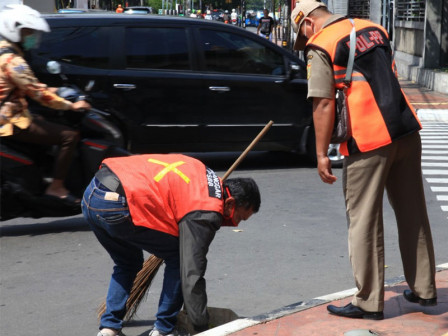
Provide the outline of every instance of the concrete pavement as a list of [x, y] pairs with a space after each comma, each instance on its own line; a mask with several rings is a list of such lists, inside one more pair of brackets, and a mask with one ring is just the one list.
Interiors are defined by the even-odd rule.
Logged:
[[[403, 276], [386, 281], [384, 320], [378, 321], [337, 317], [328, 313], [326, 308], [327, 304], [342, 306], [350, 302], [356, 289], [354, 288], [341, 292], [318, 297], [308, 302], [300, 302], [269, 313], [250, 318], [239, 319], [209, 330], [197, 335], [206, 336], [222, 336], [226, 335], [239, 336], [251, 336], [255, 335], [266, 336], [314, 336], [364, 336], [371, 335], [390, 336], [394, 335], [419, 336], [448, 336], [448, 263], [437, 266], [436, 283], [438, 290], [438, 305], [433, 307], [423, 307], [405, 300], [402, 295], [403, 291], [408, 288]], [[432, 91], [407, 80], [400, 80], [402, 87], [411, 103], [422, 121], [439, 121], [448, 124], [448, 95]]]

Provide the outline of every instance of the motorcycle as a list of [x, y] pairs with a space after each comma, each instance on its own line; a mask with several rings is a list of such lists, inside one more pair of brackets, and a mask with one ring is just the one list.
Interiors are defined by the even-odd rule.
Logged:
[[[56, 197], [45, 195], [44, 192], [49, 183], [55, 157], [57, 153], [58, 148], [26, 143], [22, 143], [3, 137], [0, 143], [1, 187], [0, 192], [0, 221], [21, 217], [39, 218], [44, 217], [62, 217], [76, 215], [81, 212], [80, 205], [72, 203]], [[131, 154], [124, 148], [125, 144], [123, 134], [110, 113], [94, 108], [84, 112], [74, 111], [58, 111], [42, 108], [37, 112], [48, 120], [67, 125], [80, 132], [80, 140], [76, 149], [69, 173], [65, 181], [65, 185], [72, 195], [81, 198], [84, 190], [97, 170], [102, 160], [107, 157], [126, 156]], [[58, 90], [57, 94], [62, 97], [73, 102], [80, 100], [85, 100], [89, 101], [87, 95], [75, 85], [66, 85]], [[47, 67], [51, 73], [58, 73], [58, 66], [49, 62]], [[86, 87], [87, 92], [95, 83], [91, 82]], [[37, 110], [31, 110], [34, 114]]]

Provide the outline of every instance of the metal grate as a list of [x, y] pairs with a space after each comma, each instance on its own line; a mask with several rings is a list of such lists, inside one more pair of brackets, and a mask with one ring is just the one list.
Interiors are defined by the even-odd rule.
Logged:
[[396, 0], [396, 20], [401, 21], [406, 21], [423, 22], [425, 17], [425, 0]]
[[358, 18], [369, 19], [370, 17], [370, 0], [349, 0], [348, 7], [348, 16], [354, 18]]

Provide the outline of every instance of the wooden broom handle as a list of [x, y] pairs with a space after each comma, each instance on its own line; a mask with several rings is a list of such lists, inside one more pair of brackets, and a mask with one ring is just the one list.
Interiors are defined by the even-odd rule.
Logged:
[[274, 122], [272, 120], [267, 124], [265, 126], [256, 137], [249, 145], [245, 150], [238, 158], [228, 170], [222, 178], [223, 182], [236, 168], [247, 155], [249, 152], [267, 132]]

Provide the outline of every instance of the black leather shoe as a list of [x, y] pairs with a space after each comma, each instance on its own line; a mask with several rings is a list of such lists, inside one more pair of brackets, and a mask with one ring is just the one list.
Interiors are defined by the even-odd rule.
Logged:
[[369, 312], [365, 311], [358, 307], [350, 303], [343, 307], [337, 307], [333, 305], [327, 306], [327, 310], [331, 313], [335, 315], [344, 317], [353, 318], [360, 318], [374, 320], [383, 320], [384, 316], [382, 311], [378, 312]]
[[414, 294], [411, 290], [404, 290], [403, 295], [406, 300], [413, 303], [418, 303], [422, 306], [436, 306], [437, 304], [437, 297], [429, 299], [423, 299]]

